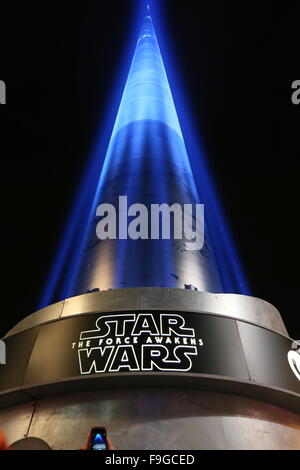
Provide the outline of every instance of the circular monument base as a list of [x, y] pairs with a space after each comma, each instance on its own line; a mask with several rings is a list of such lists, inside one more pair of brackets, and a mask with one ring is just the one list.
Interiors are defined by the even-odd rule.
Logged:
[[[72, 298], [48, 307], [26, 318], [10, 331], [4, 339], [7, 349], [7, 364], [0, 368], [0, 425], [6, 433], [10, 444], [28, 436], [44, 440], [53, 449], [79, 449], [84, 443], [92, 426], [106, 426], [116, 449], [186, 450], [190, 449], [298, 449], [300, 439], [300, 395], [299, 366], [296, 343], [288, 336], [279, 313], [272, 305], [259, 299], [237, 295], [203, 293], [178, 289], [154, 288], [138, 288], [94, 293]], [[289, 351], [294, 351], [293, 362], [289, 361]]]

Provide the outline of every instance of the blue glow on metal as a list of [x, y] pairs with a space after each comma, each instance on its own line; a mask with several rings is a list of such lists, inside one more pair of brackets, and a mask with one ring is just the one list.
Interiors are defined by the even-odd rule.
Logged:
[[[139, 144], [145, 141], [149, 129], [148, 122], [159, 122], [176, 132], [182, 143], [183, 151], [178, 153], [177, 143], [171, 140], [170, 145], [174, 147], [172, 154], [173, 158], [173, 163], [185, 168], [186, 172], [190, 174], [190, 191], [194, 193], [194, 201], [198, 199], [196, 190], [176, 111], [155, 33], [151, 17], [147, 16], [144, 20], [142, 29], [139, 37], [124, 91], [106, 155], [89, 215], [81, 245], [78, 250], [78, 255], [73, 266], [73, 275], [65, 292], [67, 297], [74, 294], [74, 284], [79, 271], [91, 228], [91, 223], [95, 216], [97, 206], [102, 202], [108, 202], [101, 199], [101, 194], [108, 175], [112, 167], [122, 163], [123, 153], [122, 149], [127, 143], [127, 139], [123, 140], [119, 138], [120, 131], [133, 123], [141, 122], [140, 132], [135, 131], [135, 137], [132, 141], [131, 153], [138, 157], [134, 163], [130, 160], [129, 164], [135, 166], [129, 174], [137, 174], [137, 168], [141, 163]], [[157, 168], [156, 174], [160, 175], [166, 172], [163, 163], [158, 157], [163, 152], [157, 147], [153, 137], [152, 162]], [[119, 242], [116, 277], [116, 283], [111, 287], [118, 287], [118, 273], [122, 271], [125, 249], [129, 242]], [[156, 197], [160, 203], [167, 201], [167, 189], [164, 184], [156, 188]], [[170, 243], [166, 243], [163, 255], [165, 262], [165, 269], [170, 269], [171, 263]], [[132, 182], [129, 175], [127, 182], [127, 189], [121, 194], [127, 194], [129, 199], [129, 205], [138, 201], [133, 200], [130, 189]], [[159, 285], [160, 282], [158, 278], [155, 284]]]
[[[98, 137], [93, 154], [75, 204], [46, 288], [38, 308], [48, 305], [53, 299], [60, 281], [64, 278], [63, 288], [59, 295], [60, 299], [74, 295], [74, 286], [81, 268], [97, 206], [105, 200], [104, 185], [113, 168], [122, 162], [125, 146], [130, 144], [130, 154], [138, 157], [129, 161], [129, 175], [121, 194], [128, 194], [129, 204], [136, 202], [132, 189], [136, 183], [133, 179], [138, 173], [141, 162], [139, 158], [141, 142], [150, 137], [148, 123], [158, 122], [166, 126], [177, 137], [169, 140], [173, 162], [177, 166], [183, 168], [188, 176], [189, 188], [195, 202], [204, 202], [206, 206], [206, 223], [219, 272], [221, 276], [224, 292], [249, 294], [249, 290], [224, 217], [223, 210], [216, 194], [215, 188], [196, 132], [192, 125], [180, 83], [169, 54], [170, 44], [166, 45], [162, 25], [156, 24], [159, 40], [165, 59], [176, 103], [175, 107], [168, 80], [149, 12], [149, 4], [144, 4], [148, 11], [138, 41], [118, 111], [116, 104], [122, 93], [117, 93], [106, 128]], [[162, 144], [157, 139], [151, 154], [151, 163], [157, 176], [157, 181], [163, 181], [167, 171], [166, 166], [160, 157], [163, 152]], [[119, 241], [117, 260], [116, 278], [111, 288], [120, 287], [128, 245], [128, 241]], [[163, 252], [164, 270], [175, 272], [169, 243], [165, 243]], [[169, 196], [167, 187], [158, 184], [156, 191], [157, 202], [167, 201]], [[129, 142], [120, 138], [120, 133], [129, 128], [135, 123], [135, 133]], [[162, 16], [158, 11], [158, 2], [152, 2], [151, 10], [158, 19]], [[156, 273], [153, 285], [160, 285], [160, 274]], [[187, 145], [185, 143], [179, 121], [181, 122]], [[109, 127], [113, 130], [108, 144]], [[117, 112], [117, 117], [113, 128], [113, 117]], [[134, 270], [134, 263], [138, 264], [138, 260], [132, 260]], [[175, 108], [179, 109], [179, 119]]]
[[152, 14], [155, 18], [155, 25], [156, 33], [171, 85], [172, 92], [184, 137], [189, 158], [200, 198], [206, 207], [206, 222], [218, 267], [221, 274], [224, 292], [251, 295], [251, 291], [246, 278], [235, 246], [234, 239], [225, 216], [226, 211], [221, 202], [213, 178], [201, 141], [201, 130], [195, 128], [194, 122], [189, 103], [190, 99], [185, 92], [187, 88], [182, 75], [182, 69], [177, 66], [176, 53], [172, 47], [172, 42], [166, 34], [166, 26], [165, 22], [166, 14], [163, 9], [163, 3], [158, 0], [152, 0], [151, 8]]

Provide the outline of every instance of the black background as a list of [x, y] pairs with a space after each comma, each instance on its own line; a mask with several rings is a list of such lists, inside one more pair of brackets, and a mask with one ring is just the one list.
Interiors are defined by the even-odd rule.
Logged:
[[[300, 42], [299, 11], [296, 2], [242, 1], [223, 1], [183, 2], [179, 0], [160, 0], [164, 3], [166, 31], [176, 55], [194, 121], [201, 134], [204, 146], [253, 294], [274, 304], [281, 312], [291, 336], [298, 339], [300, 328], [297, 301], [299, 274], [298, 224], [300, 106], [291, 104], [291, 83], [300, 78], [299, 47]], [[8, 105], [0, 107], [1, 203], [1, 312], [0, 335], [22, 318], [33, 312], [45, 282], [99, 123], [106, 118], [109, 101], [124, 53], [134, 1], [122, 0], [73, 2], [44, 0], [1, 4], [0, 53], [0, 79], [6, 81]]]

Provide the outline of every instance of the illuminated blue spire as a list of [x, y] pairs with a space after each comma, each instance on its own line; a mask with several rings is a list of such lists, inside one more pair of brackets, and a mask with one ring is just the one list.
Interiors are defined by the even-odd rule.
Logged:
[[112, 136], [112, 139], [121, 128], [134, 121], [140, 121], [148, 119], [160, 121], [164, 123], [174, 130], [182, 137], [180, 126], [168, 81], [158, 44], [151, 17], [147, 16], [145, 19], [138, 42], [121, 103]]
[[[116, 151], [115, 144], [115, 138], [119, 132], [127, 126], [134, 123], [144, 123], [143, 128], [145, 134], [147, 130], [146, 122], [160, 122], [176, 133], [177, 137], [181, 140], [180, 147], [183, 146], [182, 150], [174, 148], [171, 156], [173, 163], [182, 166], [184, 165], [186, 171], [191, 172], [189, 160], [185, 147], [184, 141], [173, 99], [165, 69], [156, 36], [151, 16], [147, 15], [144, 20], [143, 24], [122, 98], [110, 141], [102, 172], [98, 189], [98, 194], [105, 178], [106, 172], [110, 165], [115, 165], [121, 161], [118, 161], [118, 154], [124, 159], [123, 155]], [[190, 180], [191, 190], [196, 191], [193, 178], [191, 174]], [[175, 144], [174, 140], [170, 139], [170, 145]], [[95, 202], [98, 197], [96, 194]]]
[[[188, 252], [182, 240], [125, 240], [121, 239], [100, 241], [96, 235], [96, 211], [99, 204], [108, 203], [118, 207], [118, 196], [127, 196], [128, 204], [141, 203], [148, 207], [152, 204], [198, 204], [202, 202], [199, 197], [164, 65], [154, 28], [148, 3], [147, 15], [144, 19], [116, 119], [95, 192], [85, 218], [83, 234], [73, 248], [73, 254], [65, 280], [62, 298], [84, 293], [90, 290], [146, 286], [183, 287], [189, 285], [197, 286], [198, 290], [210, 292], [239, 292], [231, 287], [239, 284], [241, 279], [238, 262], [224, 224], [219, 228], [222, 217], [213, 197], [208, 208], [209, 227], [218, 257], [217, 263], [209, 232], [206, 226], [204, 248], [197, 252]], [[203, 173], [199, 186], [212, 196], [214, 190]], [[67, 231], [69, 245], [76, 222], [75, 218]], [[61, 250], [57, 264], [56, 273], [61, 265], [65, 255]], [[82, 197], [86, 199], [91, 188], [87, 185]], [[93, 179], [99, 170], [96, 165], [91, 170]], [[230, 268], [235, 279], [230, 280]]]
[[200, 290], [222, 292], [222, 286], [207, 233], [204, 250], [192, 254], [187, 252], [182, 241], [172, 240], [106, 240], [99, 243], [95, 231], [95, 216], [97, 207], [104, 202], [118, 207], [118, 195], [127, 195], [128, 204], [141, 203], [148, 207], [152, 204], [195, 204], [200, 202], [197, 192], [179, 122], [153, 25], [152, 19], [148, 14], [144, 20], [121, 101], [91, 210], [88, 224], [72, 270], [72, 274], [66, 296], [82, 293], [95, 288], [107, 289], [112, 288], [148, 286], [184, 287], [185, 284], [193, 284]]

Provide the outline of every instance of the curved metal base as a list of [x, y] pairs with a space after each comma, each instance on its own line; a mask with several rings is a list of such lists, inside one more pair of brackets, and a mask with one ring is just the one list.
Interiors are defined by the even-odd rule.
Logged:
[[[25, 436], [42, 438], [54, 449], [76, 449], [82, 446], [91, 427], [97, 425], [106, 425], [114, 445], [119, 449], [299, 449], [300, 429], [300, 388], [288, 365], [285, 348], [291, 344], [279, 313], [273, 306], [263, 300], [237, 295], [215, 294], [164, 288], [136, 288], [92, 293], [72, 298], [48, 307], [24, 319], [6, 335], [5, 340], [29, 348], [30, 360], [26, 361], [26, 374], [21, 371], [21, 376], [26, 378], [19, 387], [3, 388], [0, 396], [1, 406], [13, 407], [0, 411], [0, 422], [11, 443]], [[64, 360], [73, 363], [77, 353], [77, 345], [71, 355], [73, 336], [80, 331], [93, 329], [98, 318], [108, 315], [110, 319], [122, 316], [126, 312], [137, 318], [141, 315], [151, 315], [157, 320], [161, 315], [172, 316], [172, 312], [180, 313], [189, 327], [194, 325], [200, 332], [204, 330], [207, 341], [204, 349], [198, 349], [197, 361], [203, 354], [208, 364], [218, 362], [222, 348], [226, 357], [220, 364], [227, 364], [237, 362], [237, 374], [205, 373], [200, 363], [188, 372], [142, 371], [113, 373], [109, 372], [71, 375], [65, 368]], [[270, 355], [277, 351], [277, 344], [284, 349], [282, 362], [274, 361], [275, 375], [265, 376], [264, 371], [269, 370]], [[266, 357], [262, 357], [258, 368], [253, 367], [253, 350], [266, 352]], [[62, 364], [63, 373], [56, 379], [44, 379], [56, 375]], [[236, 346], [230, 343], [230, 338], [236, 338]], [[57, 355], [58, 348], [62, 348], [62, 356]], [[7, 379], [9, 384], [11, 379], [8, 373]], [[27, 403], [17, 406], [22, 401]]]
[[25, 436], [38, 437], [46, 441], [52, 449], [79, 449], [86, 441], [90, 428], [99, 425], [107, 426], [109, 435], [115, 447], [120, 450], [215, 450], [268, 449], [272, 450], [299, 449], [300, 429], [300, 416], [286, 410], [254, 400], [229, 394], [191, 390], [154, 389], [150, 390], [128, 390], [100, 391], [63, 396], [41, 400], [34, 407], [31, 403], [0, 412], [1, 427], [5, 430], [9, 444]]
[[149, 310], [194, 312], [198, 312], [224, 316], [249, 322], [287, 336], [288, 334], [279, 311], [271, 304], [263, 300], [253, 297], [235, 294], [218, 294], [173, 288], [140, 287], [142, 288], [129, 288], [95, 292], [70, 298], [42, 309], [26, 317], [7, 333], [6, 337], [20, 332], [55, 320], [88, 313], [96, 313], [151, 309]]

